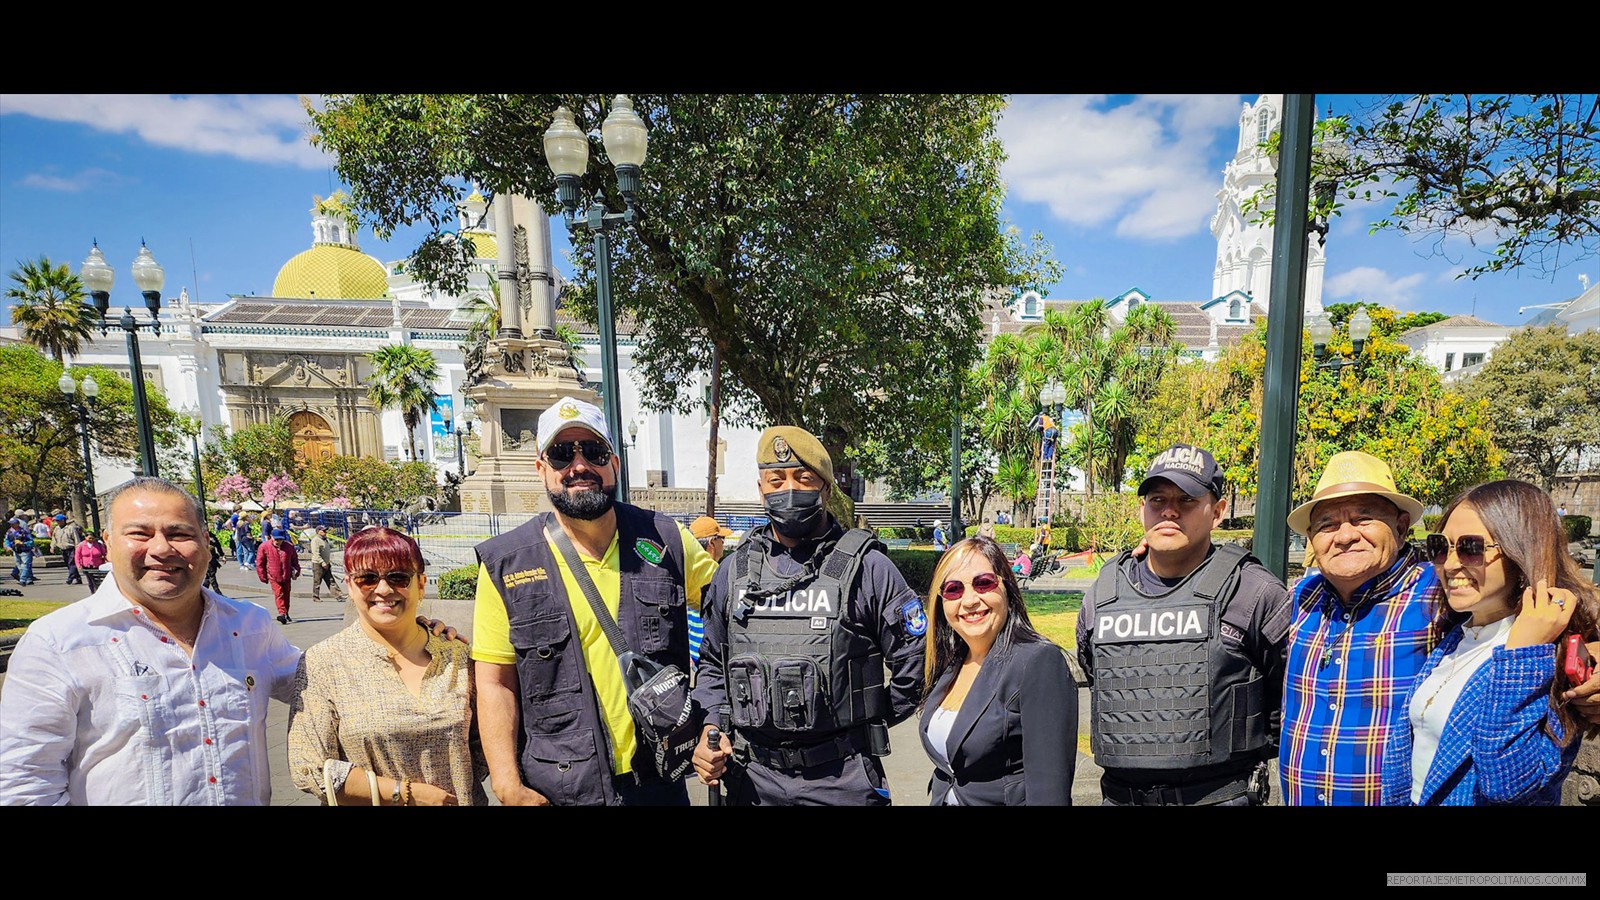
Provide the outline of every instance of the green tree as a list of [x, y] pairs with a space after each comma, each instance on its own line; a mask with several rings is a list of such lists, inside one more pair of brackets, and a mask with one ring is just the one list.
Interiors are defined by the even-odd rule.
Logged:
[[318, 503], [324, 503], [339, 497], [350, 499], [357, 508], [388, 508], [398, 495], [397, 484], [398, 464], [364, 456], [335, 456], [313, 462], [304, 468], [300, 482], [303, 491], [308, 500]]
[[1462, 383], [1459, 391], [1466, 401], [1486, 404], [1494, 413], [1495, 443], [1506, 452], [1506, 469], [1511, 475], [1534, 481], [1547, 489], [1553, 488], [1555, 476], [1583, 455], [1600, 449], [1600, 331], [1592, 329], [1570, 336], [1560, 324], [1519, 329], [1492, 354], [1479, 373]]
[[[0, 346], [0, 397], [6, 398], [0, 422], [0, 495], [23, 499], [28, 506], [59, 505], [85, 481], [77, 407], [57, 387], [64, 367], [30, 345]], [[92, 452], [97, 456], [132, 460], [138, 455], [131, 383], [114, 371], [98, 366], [77, 366], [72, 373], [78, 383], [92, 375], [101, 388], [97, 398], [85, 404]], [[159, 446], [173, 446], [178, 440], [173, 428], [175, 416], [161, 392], [147, 385], [147, 409]]]
[[407, 438], [411, 459], [417, 459], [415, 434], [424, 417], [437, 409], [433, 386], [439, 378], [439, 366], [431, 351], [406, 345], [388, 345], [367, 355], [375, 367], [368, 388], [369, 399], [380, 409], [398, 408], [407, 429]]
[[[953, 412], [948, 380], [928, 372], [965, 371], [977, 360], [980, 300], [988, 290], [1053, 281], [1060, 270], [1036, 236], [1031, 246], [1000, 224], [1002, 148], [995, 131], [1005, 99], [991, 95], [703, 95], [634, 95], [634, 104], [652, 131], [635, 218], [612, 235], [613, 283], [617, 317], [635, 323], [644, 404], [653, 409], [687, 411], [702, 402], [696, 374], [710, 370], [713, 346], [724, 363], [723, 415], [734, 424], [794, 423], [817, 434], [847, 473], [847, 456], [869, 436], [900, 453], [936, 445]], [[315, 143], [333, 152], [358, 208], [379, 231], [425, 221], [435, 232], [419, 246], [412, 265], [420, 278], [449, 290], [464, 283], [467, 260], [444, 236], [465, 181], [535, 197], [548, 209], [559, 209], [541, 140], [557, 105], [569, 106], [581, 131], [596, 132], [611, 103], [599, 95], [332, 95], [312, 117]], [[564, 296], [569, 310], [592, 323], [596, 317], [593, 249], [579, 240], [572, 256], [578, 274]], [[611, 163], [595, 138], [583, 186], [613, 212], [624, 210]]]
[[[1318, 123], [1311, 182], [1333, 181], [1344, 199], [1393, 201], [1388, 213], [1371, 224], [1371, 230], [1392, 229], [1403, 233], [1438, 236], [1434, 254], [1446, 254], [1443, 238], [1457, 234], [1488, 245], [1484, 259], [1459, 273], [1471, 278], [1528, 265], [1543, 274], [1600, 252], [1600, 96], [1589, 94], [1393, 94], [1351, 116], [1330, 117]], [[1313, 204], [1310, 215], [1338, 215], [1338, 194]], [[1256, 196], [1258, 206], [1275, 193], [1276, 186], [1268, 184]], [[1268, 140], [1268, 152], [1276, 154], [1280, 134]], [[1260, 216], [1270, 222], [1270, 210]]]
[[[1400, 490], [1428, 503], [1443, 503], [1470, 485], [1499, 476], [1501, 452], [1492, 439], [1495, 416], [1488, 402], [1468, 400], [1444, 388], [1439, 373], [1404, 345], [1387, 338], [1375, 327], [1358, 365], [1335, 373], [1315, 368], [1309, 338], [1303, 340], [1295, 447], [1293, 496], [1307, 497], [1332, 454], [1347, 450], [1364, 450], [1389, 463]], [[1232, 488], [1250, 497], [1258, 493], [1260, 409], [1262, 404], [1266, 324], [1264, 320], [1213, 363], [1194, 361], [1170, 371], [1142, 417], [1136, 456], [1129, 458], [1134, 477], [1142, 477], [1151, 457], [1177, 441], [1202, 446], [1216, 456]], [[1346, 329], [1337, 329], [1328, 349], [1350, 359], [1354, 351]]]
[[293, 436], [286, 421], [275, 420], [248, 426], [230, 434], [224, 432], [216, 442], [220, 455], [227, 462], [212, 469], [223, 474], [241, 474], [252, 484], [259, 487], [272, 477], [285, 475], [297, 478], [302, 468], [302, 462], [294, 447]]
[[36, 261], [20, 261], [18, 268], [9, 274], [15, 284], [5, 291], [5, 297], [14, 302], [11, 314], [14, 323], [19, 326], [24, 340], [47, 353], [59, 363], [78, 353], [81, 341], [90, 336], [97, 318], [92, 308], [84, 304], [85, 290], [78, 276], [70, 272], [66, 264], [53, 264], [48, 257], [42, 256]]

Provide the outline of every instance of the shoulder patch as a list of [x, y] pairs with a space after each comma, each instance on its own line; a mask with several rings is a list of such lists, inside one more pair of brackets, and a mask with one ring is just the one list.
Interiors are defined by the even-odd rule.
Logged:
[[928, 623], [922, 604], [916, 600], [909, 600], [904, 603], [901, 611], [907, 633], [914, 636], [920, 636], [926, 632]]
[[638, 556], [655, 565], [659, 565], [664, 557], [665, 549], [662, 545], [648, 539], [640, 538], [636, 540], [634, 549]]

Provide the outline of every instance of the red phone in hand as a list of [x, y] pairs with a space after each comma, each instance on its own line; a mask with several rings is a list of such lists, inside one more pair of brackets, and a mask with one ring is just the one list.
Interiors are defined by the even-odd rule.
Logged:
[[1566, 649], [1564, 670], [1570, 688], [1586, 683], [1592, 676], [1594, 671], [1594, 660], [1580, 634], [1571, 634], [1566, 636]]

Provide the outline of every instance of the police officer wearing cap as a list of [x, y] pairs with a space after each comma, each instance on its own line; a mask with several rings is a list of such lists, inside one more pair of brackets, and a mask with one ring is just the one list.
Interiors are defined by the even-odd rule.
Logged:
[[1209, 538], [1225, 512], [1224, 480], [1212, 454], [1200, 448], [1178, 443], [1157, 456], [1138, 490], [1146, 553], [1123, 552], [1106, 564], [1083, 600], [1077, 624], [1077, 657], [1091, 691], [1091, 745], [1097, 765], [1101, 766], [1103, 805], [1262, 805], [1268, 800], [1266, 760], [1276, 756], [1290, 610], [1285, 585], [1237, 544], [1216, 545]]
[[[476, 711], [492, 789], [502, 805], [689, 805], [683, 780], [666, 780], [656, 772], [652, 746], [632, 718], [619, 658], [586, 595], [586, 578], [625, 638], [628, 651], [657, 665], [690, 669], [686, 605], [697, 601], [717, 566], [695, 539], [670, 517], [614, 500], [619, 468], [603, 413], [591, 403], [564, 396], [541, 414], [537, 425], [538, 469], [554, 510], [479, 544], [472, 655], [477, 688]], [[569, 553], [582, 565], [579, 573], [566, 563]]]
[[[869, 530], [844, 528], [824, 509], [834, 487], [832, 459], [813, 435], [793, 425], [768, 428], [758, 441], [759, 486], [769, 523], [751, 531], [719, 569], [704, 597], [705, 637], [696, 672], [695, 699], [708, 715], [693, 762], [703, 784], [727, 783], [727, 805], [890, 805], [889, 791], [879, 757], [888, 754], [888, 728], [912, 715], [921, 696], [926, 618], [922, 604]], [[713, 751], [705, 735], [713, 726], [733, 736]]]

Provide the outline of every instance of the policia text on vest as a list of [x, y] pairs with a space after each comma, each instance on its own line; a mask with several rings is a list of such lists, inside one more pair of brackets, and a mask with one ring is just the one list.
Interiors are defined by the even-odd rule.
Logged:
[[1091, 743], [1096, 763], [1104, 769], [1101, 786], [1106, 803], [1118, 805], [1165, 805], [1256, 804], [1266, 802], [1265, 761], [1276, 755], [1283, 676], [1283, 653], [1290, 619], [1286, 587], [1240, 547], [1215, 544], [1203, 564], [1159, 596], [1144, 594], [1137, 585], [1143, 563], [1125, 552], [1106, 565], [1085, 598], [1079, 616], [1077, 653], [1091, 690]]
[[707, 720], [733, 735], [734, 761], [725, 776], [729, 805], [784, 805], [788, 804], [885, 805], [890, 800], [879, 757], [889, 753], [888, 728], [910, 716], [920, 699], [926, 621], [921, 601], [906, 584], [870, 531], [844, 529], [833, 521], [827, 533], [789, 548], [773, 538], [769, 525], [755, 530], [720, 568], [704, 597], [705, 636], [696, 676], [695, 698], [707, 712]]

